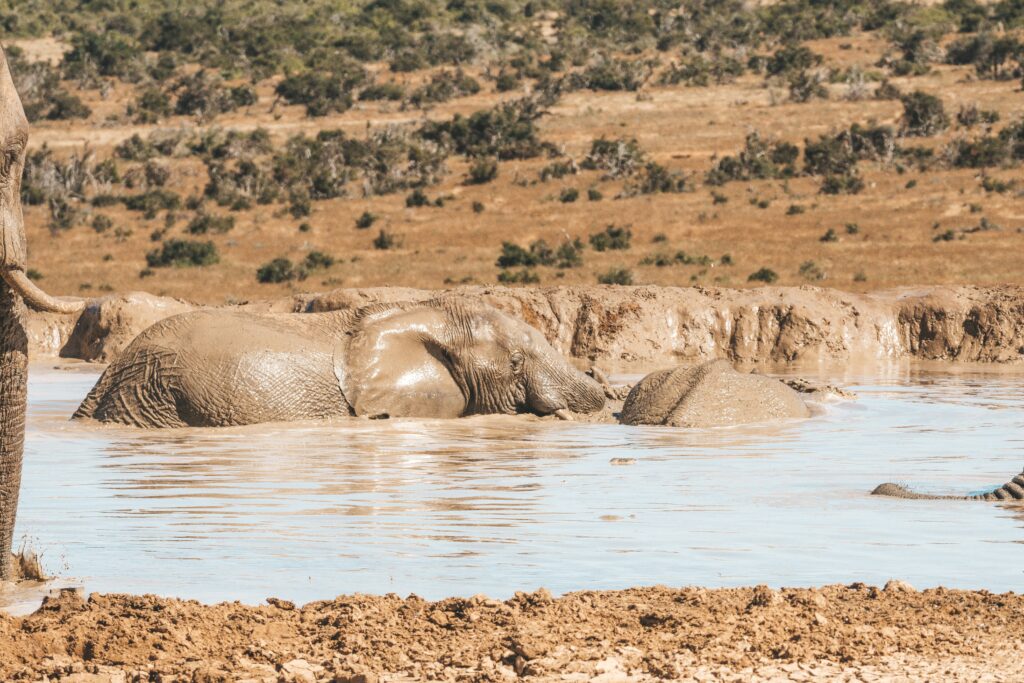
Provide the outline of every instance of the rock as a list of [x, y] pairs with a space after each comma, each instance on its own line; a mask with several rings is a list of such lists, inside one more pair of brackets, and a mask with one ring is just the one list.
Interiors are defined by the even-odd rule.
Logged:
[[916, 589], [908, 583], [901, 581], [902, 580], [890, 579], [885, 585], [883, 589], [884, 592], [893, 593], [912, 593], [916, 592]]
[[284, 600], [274, 597], [269, 597], [265, 599], [269, 606], [270, 605], [286, 611], [290, 611], [295, 609], [295, 604], [290, 601]]
[[306, 659], [295, 659], [286, 663], [281, 666], [281, 672], [297, 683], [316, 683], [317, 679], [317, 674], [324, 671], [323, 667], [310, 664]]
[[616, 466], [621, 466], [632, 465], [636, 463], [636, 458], [623, 458], [619, 457], [610, 459], [610, 464]]

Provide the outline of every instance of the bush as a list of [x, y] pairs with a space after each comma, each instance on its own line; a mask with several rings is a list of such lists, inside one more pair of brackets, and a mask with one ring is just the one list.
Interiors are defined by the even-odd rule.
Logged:
[[535, 284], [540, 282], [540, 277], [536, 272], [527, 268], [524, 268], [516, 272], [505, 270], [500, 271], [497, 277], [498, 283], [509, 284]]
[[765, 140], [755, 131], [746, 136], [744, 149], [735, 156], [725, 156], [718, 160], [706, 177], [706, 182], [711, 185], [721, 185], [733, 180], [767, 179], [792, 177], [796, 174], [795, 163], [799, 155], [799, 149], [791, 143]]
[[585, 170], [606, 170], [605, 179], [614, 179], [632, 176], [646, 163], [646, 156], [635, 139], [614, 139], [608, 140], [603, 137], [592, 141], [590, 150], [581, 165]]
[[916, 91], [902, 97], [904, 112], [902, 120], [903, 133], [910, 136], [931, 136], [946, 129], [950, 123], [941, 100], [937, 97], [921, 91]]
[[659, 81], [665, 85], [676, 85], [680, 83], [690, 86], [708, 86], [712, 84], [720, 84], [730, 83], [745, 72], [745, 66], [742, 61], [730, 55], [722, 54], [707, 55], [699, 54], [685, 55], [680, 63], [672, 63], [666, 71], [661, 74]]
[[113, 227], [113, 221], [108, 217], [101, 214], [96, 214], [91, 222], [91, 226], [95, 232], [101, 234]]
[[748, 282], [763, 282], [769, 284], [776, 282], [778, 280], [778, 276], [776, 272], [767, 267], [763, 267], [748, 276]]
[[392, 233], [383, 229], [381, 229], [373, 241], [374, 248], [380, 250], [387, 250], [401, 247], [401, 239]]
[[200, 242], [188, 240], [171, 239], [162, 243], [162, 248], [148, 252], [146, 258], [148, 266], [152, 268], [173, 266], [178, 267], [198, 267], [212, 265], [219, 262], [219, 257], [215, 245], [211, 242]]
[[597, 274], [597, 283], [607, 285], [633, 285], [633, 277], [632, 272], [628, 269], [619, 267], [613, 268], [602, 274]]
[[176, 193], [159, 189], [150, 191], [137, 195], [123, 197], [123, 203], [128, 210], [143, 212], [147, 219], [155, 217], [160, 210], [175, 210], [181, 207], [181, 199]]
[[278, 257], [269, 262], [264, 264], [258, 268], [256, 275], [258, 282], [263, 283], [280, 283], [295, 280], [298, 276], [298, 272], [290, 260], [283, 257]]
[[75, 95], [60, 90], [53, 93], [51, 100], [51, 107], [45, 117], [49, 120], [64, 120], [80, 118], [87, 118], [92, 115], [92, 110], [82, 102], [80, 98]]
[[405, 87], [398, 83], [390, 82], [388, 83], [376, 83], [364, 88], [360, 93], [358, 98], [362, 101], [399, 101], [403, 99], [405, 95]]
[[591, 234], [589, 238], [589, 242], [594, 250], [600, 252], [608, 250], [626, 250], [630, 248], [630, 243], [632, 235], [631, 230], [627, 227], [621, 227], [613, 225], [608, 225], [603, 232]]
[[410, 208], [417, 208], [427, 206], [429, 206], [431, 202], [425, 193], [417, 187], [411, 194], [406, 197], [406, 206]]
[[[173, 111], [170, 98], [164, 91], [154, 87], [149, 87], [144, 90], [128, 108], [127, 113], [136, 123], [145, 124], [153, 124], [170, 115]], [[136, 133], [133, 138], [142, 143], [141, 138]], [[128, 140], [121, 144], [128, 144]]]
[[607, 55], [601, 55], [598, 59], [589, 65], [580, 73], [572, 75], [571, 82], [572, 87], [595, 90], [618, 91], [636, 91], [648, 80], [653, 70], [651, 63], [643, 60], [630, 60], [618, 58]]
[[290, 104], [305, 104], [307, 117], [322, 117], [334, 112], [342, 113], [351, 108], [353, 101], [350, 86], [339, 75], [332, 73], [305, 72], [300, 74], [287, 77], [278, 84], [275, 90], [276, 94]]
[[71, 35], [72, 49], [63, 56], [62, 67], [67, 78], [89, 79], [98, 76], [117, 77], [127, 80], [136, 80], [142, 73], [142, 52], [138, 45], [122, 34], [116, 31], [95, 32], [84, 30]]
[[946, 54], [946, 61], [951, 64], [967, 65], [973, 64], [979, 77], [999, 80], [1020, 77], [1024, 68], [1024, 43], [1012, 35], [996, 35], [986, 31], [975, 36], [961, 39], [950, 44]]
[[420, 107], [429, 104], [444, 102], [454, 98], [475, 94], [481, 90], [480, 84], [460, 69], [453, 72], [445, 71], [432, 75], [430, 82], [414, 90], [409, 97], [409, 101], [413, 106]]
[[790, 101], [803, 103], [815, 98], [828, 99], [828, 91], [824, 84], [824, 78], [817, 72], [800, 71], [791, 75], [788, 79]]
[[471, 185], [488, 183], [495, 179], [498, 174], [498, 164], [496, 159], [488, 157], [480, 157], [471, 164], [468, 177], [465, 183]]
[[970, 104], [968, 105], [962, 105], [956, 116], [957, 121], [960, 126], [966, 128], [971, 128], [978, 124], [991, 125], [999, 121], [1000, 117], [998, 111], [988, 110], [979, 110], [976, 104]]
[[644, 166], [640, 174], [628, 182], [623, 191], [623, 196], [633, 196], [641, 194], [668, 193], [676, 193], [685, 191], [685, 177], [680, 173], [670, 171], [656, 162], [649, 161]]
[[213, 233], [222, 234], [232, 230], [235, 226], [235, 220], [234, 216], [219, 216], [205, 213], [201, 213], [194, 218], [188, 225], [186, 229], [188, 233], [195, 235], [204, 235], [208, 233]]
[[355, 226], [358, 229], [369, 229], [376, 221], [378, 217], [367, 210], [356, 219]]
[[333, 266], [336, 261], [332, 256], [320, 251], [315, 250], [308, 253], [303, 262], [302, 267], [306, 272], [310, 272], [327, 269]]
[[576, 188], [568, 187], [562, 189], [559, 195], [559, 200], [563, 203], [571, 203], [576, 201], [579, 196], [579, 192]]
[[805, 46], [799, 45], [785, 45], [774, 53], [765, 64], [766, 72], [770, 75], [782, 75], [800, 73], [819, 66], [823, 63], [823, 57], [815, 53]]
[[551, 147], [538, 139], [535, 122], [543, 113], [539, 101], [530, 97], [511, 102], [503, 103], [491, 109], [478, 111], [467, 117], [457, 114], [449, 121], [429, 122], [419, 129], [418, 134], [421, 138], [435, 143], [456, 153], [471, 157], [486, 156], [495, 157], [501, 160], [534, 158]]
[[857, 194], [862, 191], [864, 187], [864, 182], [854, 167], [848, 171], [844, 173], [836, 175], [827, 175], [823, 180], [820, 189], [820, 193], [833, 195], [842, 194]]

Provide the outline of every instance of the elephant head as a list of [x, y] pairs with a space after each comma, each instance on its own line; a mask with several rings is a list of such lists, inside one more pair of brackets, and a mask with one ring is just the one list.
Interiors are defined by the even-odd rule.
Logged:
[[589, 413], [603, 408], [605, 397], [603, 387], [575, 368], [551, 346], [538, 330], [490, 307], [439, 300], [431, 303], [406, 306], [372, 306], [359, 312], [359, 318], [335, 350], [335, 371], [344, 395], [356, 415], [372, 417], [454, 417], [473, 414], [530, 412], [542, 415], [554, 414], [564, 419], [571, 419], [570, 412]]
[[0, 580], [12, 579], [11, 547], [21, 478], [26, 402], [27, 360], [27, 342], [24, 327], [24, 302], [40, 310], [70, 313], [83, 309], [85, 302], [55, 299], [40, 290], [26, 276], [26, 243], [20, 198], [21, 179], [28, 137], [28, 123], [10, 73], [4, 52], [0, 47], [0, 279], [0, 410]]

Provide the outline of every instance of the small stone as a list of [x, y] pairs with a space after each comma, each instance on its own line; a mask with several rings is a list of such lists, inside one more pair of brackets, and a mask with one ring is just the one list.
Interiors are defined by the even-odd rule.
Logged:
[[322, 671], [322, 667], [312, 665], [306, 659], [295, 659], [286, 663], [281, 666], [281, 671], [289, 676], [298, 683], [316, 683], [318, 671]]
[[824, 615], [817, 611], [814, 616], [814, 623], [819, 626], [824, 626], [828, 624], [828, 620]]
[[883, 591], [886, 592], [913, 593], [917, 590], [908, 583], [900, 580], [892, 579], [885, 584]]
[[447, 626], [450, 621], [448, 615], [444, 612], [440, 610], [434, 610], [428, 615], [428, 619], [435, 624], [439, 626]]
[[614, 466], [623, 466], [632, 465], [636, 463], [636, 458], [628, 458], [618, 457], [616, 458], [611, 458], [609, 462]]
[[274, 597], [269, 597], [265, 600], [269, 605], [288, 611], [295, 609], [295, 604], [290, 601], [281, 599]]

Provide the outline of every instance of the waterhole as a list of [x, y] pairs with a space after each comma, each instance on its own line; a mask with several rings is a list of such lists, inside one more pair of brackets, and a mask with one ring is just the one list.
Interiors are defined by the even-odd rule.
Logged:
[[897, 481], [934, 493], [969, 493], [1000, 485], [1024, 465], [1024, 373], [949, 372], [901, 366], [864, 374], [848, 371], [810, 373], [815, 379], [842, 384], [859, 395], [854, 401], [827, 404], [822, 416], [778, 425], [702, 430], [580, 424], [518, 417], [484, 417], [459, 420], [364, 420], [209, 430], [148, 431], [68, 422], [68, 418], [98, 376], [96, 372], [35, 366], [31, 375], [28, 434], [17, 538], [29, 537], [48, 570], [82, 583], [88, 591], [150, 593], [212, 601], [236, 599], [255, 603], [271, 595], [300, 602], [354, 592], [416, 594], [431, 599], [482, 592], [498, 598], [543, 585], [554, 592], [658, 584], [720, 586], [752, 585], [797, 586], [859, 581], [880, 584], [895, 576], [916, 585], [1018, 590], [1024, 585], [1024, 510], [985, 503], [885, 499], [867, 495], [878, 482]]

